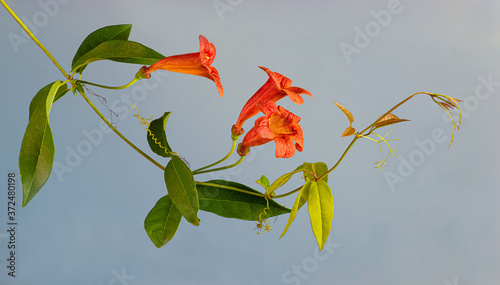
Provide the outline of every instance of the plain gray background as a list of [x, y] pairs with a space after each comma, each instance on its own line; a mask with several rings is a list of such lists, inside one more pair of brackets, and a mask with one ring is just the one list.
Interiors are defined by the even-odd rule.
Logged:
[[[464, 120], [452, 146], [447, 148], [452, 129], [440, 108], [425, 96], [417, 97], [394, 113], [411, 121], [392, 127], [398, 158], [390, 157], [381, 171], [371, 167], [381, 157], [376, 143], [361, 139], [329, 178], [336, 207], [327, 250], [318, 254], [305, 207], [283, 239], [278, 239], [289, 215], [270, 220], [273, 232], [258, 237], [254, 223], [226, 219], [201, 211], [199, 228], [182, 221], [174, 240], [160, 250], [153, 246], [143, 228], [144, 217], [166, 191], [161, 171], [133, 151], [115, 135], [100, 132], [99, 119], [81, 97], [68, 94], [53, 106], [50, 117], [56, 148], [55, 162], [68, 166], [72, 172], [53, 173], [41, 192], [24, 208], [17, 207], [17, 278], [7, 277], [6, 193], [7, 173], [18, 172], [17, 160], [28, 117], [29, 102], [41, 87], [63, 77], [37, 46], [24, 38], [21, 29], [2, 7], [0, 11], [0, 78], [2, 99], [0, 121], [2, 156], [0, 164], [4, 187], [0, 188], [0, 284], [363, 284], [496, 285], [500, 280], [499, 266], [500, 258], [498, 115], [500, 87], [500, 26], [498, 1], [388, 1], [246, 1], [242, 0], [192, 1], [43, 1], [8, 1], [15, 11], [30, 22], [37, 36], [67, 70], [81, 41], [91, 32], [106, 25], [133, 23], [130, 39], [144, 44], [167, 56], [198, 51], [198, 34], [204, 35], [218, 48], [214, 66], [218, 69], [226, 96], [219, 98], [214, 82], [201, 77], [157, 71], [150, 79], [120, 92], [93, 88], [120, 117], [112, 119], [120, 131], [149, 153], [145, 132], [128, 108], [126, 98], [136, 103], [143, 117], [159, 117], [166, 111], [173, 111], [167, 126], [170, 145], [196, 169], [221, 158], [230, 148], [229, 131], [245, 102], [268, 78], [257, 66], [264, 66], [293, 80], [293, 85], [307, 89], [315, 96], [299, 107], [286, 98], [278, 103], [301, 117], [305, 140], [304, 151], [289, 159], [274, 159], [274, 143], [253, 150], [244, 163], [230, 171], [196, 177], [200, 180], [219, 178], [240, 182], [261, 190], [254, 181], [264, 174], [272, 180], [306, 161], [335, 163], [351, 139], [339, 137], [349, 122], [333, 103], [334, 99], [354, 113], [354, 127], [361, 130], [405, 97], [419, 91], [440, 93], [463, 99]], [[98, 61], [87, 68], [83, 79], [115, 86], [129, 82], [140, 66]], [[68, 160], [68, 155], [85, 145], [93, 147], [80, 159]], [[95, 97], [91, 98], [109, 119], [109, 112]], [[447, 140], [432, 141], [434, 132], [443, 133]], [[391, 186], [386, 177], [397, 174], [401, 179]], [[291, 208], [294, 197], [278, 200]], [[290, 182], [289, 190], [300, 185], [297, 177]], [[17, 202], [21, 203], [21, 185], [19, 181]], [[89, 144], [88, 134], [94, 134], [95, 144]], [[254, 124], [252, 119], [244, 125], [247, 130]], [[388, 127], [379, 131], [382, 136], [392, 129]], [[351, 54], [343, 51], [349, 45]]]

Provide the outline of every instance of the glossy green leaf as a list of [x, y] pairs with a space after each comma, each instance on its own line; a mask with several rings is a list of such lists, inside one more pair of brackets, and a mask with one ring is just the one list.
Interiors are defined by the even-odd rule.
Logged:
[[55, 152], [53, 138], [49, 122], [49, 114], [55, 97], [61, 85], [60, 80], [43, 87], [35, 96], [30, 104], [29, 113], [29, 121], [22, 141], [19, 159], [19, 166], [22, 186], [23, 188], [23, 196], [22, 207], [26, 206], [41, 189], [48, 179], [52, 170]]
[[157, 52], [137, 42], [121, 40], [109, 40], [100, 44], [77, 59], [73, 64], [72, 68], [73, 71], [78, 70], [93, 62], [100, 60], [109, 60], [118, 62], [147, 65], [150, 65], [164, 58], [164, 56]]
[[150, 147], [153, 152], [161, 156], [166, 157], [170, 157], [172, 150], [168, 143], [166, 135], [166, 124], [170, 115], [170, 112], [165, 112], [163, 116], [159, 118], [152, 121], [149, 126], [147, 133], [147, 140]]
[[301, 189], [298, 195], [297, 196], [293, 206], [288, 220], [284, 230], [281, 235], [280, 238], [282, 238], [286, 233], [288, 229], [293, 222], [296, 216], [299, 209], [307, 202], [309, 195], [310, 188], [313, 182], [306, 182]]
[[164, 176], [167, 189], [173, 204], [178, 208], [182, 215], [189, 222], [194, 225], [199, 225], [200, 221], [197, 216], [199, 208], [198, 194], [195, 185], [193, 175], [191, 171], [182, 159], [175, 155], [173, 155], [170, 160], [165, 169]]
[[[247, 186], [234, 182], [222, 180], [212, 180], [203, 183], [209, 183], [213, 185], [207, 185], [197, 184], [197, 187], [200, 206], [200, 210], [210, 212], [223, 217], [255, 221], [291, 212], [289, 209], [279, 204], [273, 200], [269, 200], [269, 209], [266, 209], [267, 203], [265, 198], [250, 194], [244, 193], [222, 187], [232, 187], [254, 193], [261, 193]], [[261, 215], [264, 211], [265, 209], [265, 213]]]
[[[93, 32], [86, 37], [78, 49], [73, 59], [72, 64], [72, 69], [75, 70], [76, 68], [75, 64], [79, 59], [102, 43], [111, 40], [128, 40], [132, 28], [132, 24], [125, 24], [121, 25], [114, 25], [101, 28]], [[78, 73], [82, 73], [86, 66], [82, 66], [75, 71]]]
[[334, 209], [333, 198], [331, 190], [327, 183], [320, 179], [318, 182], [311, 182], [309, 191], [308, 202], [308, 207], [312, 229], [317, 241], [320, 251], [322, 249], [326, 242], [331, 229]]
[[178, 228], [182, 218], [182, 215], [172, 202], [170, 196], [166, 195], [158, 200], [155, 205], [148, 214], [144, 222], [145, 229], [149, 237], [156, 247], [160, 248], [169, 242], [174, 236]]

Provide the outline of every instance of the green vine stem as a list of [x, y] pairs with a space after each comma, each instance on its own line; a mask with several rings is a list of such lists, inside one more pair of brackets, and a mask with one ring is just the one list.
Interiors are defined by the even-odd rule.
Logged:
[[115, 87], [98, 84], [82, 80], [77, 80], [76, 83], [78, 83], [86, 85], [90, 85], [106, 89], [116, 90], [125, 89], [131, 86], [136, 83], [139, 79], [136, 77], [135, 79], [130, 82], [122, 86]]
[[[42, 50], [51, 60], [61, 72], [64, 76], [74, 87], [76, 83], [68, 74], [51, 54], [44, 46], [34, 35], [22, 21], [15, 13], [7, 4], [4, 0], [0, 0], [0, 2], [6, 9], [9, 13], [18, 23], [22, 28], [29, 36]], [[150, 157], [122, 135], [101, 113], [84, 93], [79, 91], [79, 92], [85, 100], [103, 121], [123, 140], [130, 146], [140, 154], [155, 165], [164, 171], [165, 167], [160, 164]], [[139, 78], [135, 78], [132, 82], [126, 85], [125, 86], [134, 84]], [[88, 84], [88, 82], [84, 82]]]
[[342, 155], [334, 166], [326, 172], [316, 179], [318, 181], [333, 171], [341, 162], [345, 157], [350, 150], [354, 144], [359, 138], [358, 136], [355, 136]]
[[278, 195], [276, 195], [273, 197], [272, 197], [273, 199], [278, 198], [283, 198], [291, 195], [301, 190], [302, 188], [302, 186], [299, 187], [294, 190], [290, 191], [290, 192]]
[[231, 149], [227, 155], [221, 159], [211, 164], [193, 171], [193, 174], [198, 174], [203, 172], [201, 171], [211, 167], [212, 167], [224, 161], [232, 155], [236, 147], [237, 138], [232, 140], [232, 145]]
[[51, 54], [43, 45], [34, 35], [29, 29], [15, 13], [7, 4], [4, 0], [0, 0], [0, 1], [9, 13], [16, 21], [28, 35], [42, 50], [50, 59], [56, 66], [61, 72], [64, 76], [65, 78], [69, 79], [69, 75], [66, 72], [53, 56]]
[[131, 142], [116, 129], [102, 114], [84, 93], [79, 92], [85, 100], [91, 107], [96, 113], [106, 124], [109, 127], [124, 141], [131, 147], [148, 160], [158, 167], [163, 171], [165, 171], [165, 167], [156, 161], [145, 153]]
[[227, 166], [218, 168], [201, 171], [196, 171], [196, 173], [193, 172], [193, 174], [199, 174], [212, 172], [219, 171], [227, 169], [234, 167], [238, 165], [244, 160], [245, 156], [241, 156], [239, 160], [232, 164]]
[[[374, 128], [378, 122], [378, 121], [394, 111], [396, 109], [402, 105], [413, 97], [418, 94], [427, 94], [424, 92], [419, 92], [410, 96], [403, 100], [381, 116], [373, 123], [363, 130], [362, 131], [357, 133], [354, 138], [348, 146], [342, 155], [334, 166], [326, 172], [320, 176], [317, 180], [321, 179], [333, 171], [341, 162], [343, 160], [354, 144], [359, 138], [368, 136], [376, 128]], [[369, 130], [366, 134], [362, 134], [368, 130]]]

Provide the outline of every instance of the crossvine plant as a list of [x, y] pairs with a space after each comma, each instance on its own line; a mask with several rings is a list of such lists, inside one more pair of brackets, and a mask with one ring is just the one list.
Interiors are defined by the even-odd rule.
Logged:
[[[90, 91], [89, 86], [113, 90], [125, 89], [139, 81], [149, 79], [157, 69], [205, 77], [214, 82], [221, 98], [224, 94], [218, 70], [212, 66], [216, 53], [215, 46], [203, 36], [199, 36], [200, 47], [198, 52], [166, 56], [140, 43], [129, 40], [132, 24], [106, 26], [91, 33], [84, 39], [73, 58], [69, 73], [64, 69], [4, 1], [0, 0], [2, 4], [32, 39], [52, 61], [63, 75], [63, 79], [52, 82], [43, 87], [36, 93], [29, 106], [29, 120], [22, 142], [19, 157], [19, 168], [23, 190], [22, 207], [26, 206], [39, 192], [48, 179], [52, 170], [55, 152], [49, 117], [52, 105], [62, 98], [69, 92], [76, 96], [80, 95], [95, 112], [124, 142], [161, 170], [167, 191], [156, 203], [146, 217], [144, 224], [145, 230], [155, 246], [162, 247], [173, 238], [183, 218], [193, 225], [199, 225], [198, 211], [202, 210], [227, 218], [255, 221], [259, 234], [271, 230], [268, 218], [284, 214], [290, 214], [280, 238], [283, 237], [293, 222], [299, 210], [307, 203], [312, 230], [320, 251], [325, 244], [330, 233], [334, 209], [333, 196], [328, 180], [330, 173], [336, 169], [357, 141], [362, 138], [378, 142], [381, 158], [375, 167], [382, 167], [391, 154], [395, 155], [387, 137], [392, 131], [383, 136], [375, 132], [380, 128], [407, 121], [393, 114], [395, 110], [417, 95], [429, 96], [450, 117], [452, 124], [451, 146], [455, 129], [459, 128], [461, 120], [460, 100], [445, 95], [426, 92], [418, 92], [408, 97], [381, 115], [371, 124], [360, 131], [353, 128], [354, 117], [349, 110], [337, 102], [332, 101], [347, 117], [349, 125], [340, 137], [352, 137], [352, 141], [335, 163], [315, 162], [306, 162], [286, 172], [271, 183], [264, 174], [255, 181], [264, 188], [263, 192], [234, 181], [219, 180], [199, 181], [195, 179], [196, 175], [224, 170], [239, 165], [253, 147], [275, 141], [275, 158], [290, 158], [298, 151], [303, 151], [304, 145], [303, 131], [299, 123], [301, 118], [275, 103], [286, 97], [299, 105], [305, 103], [301, 95], [314, 96], [304, 88], [291, 86], [292, 80], [265, 67], [259, 67], [270, 77], [244, 105], [236, 122], [230, 129], [231, 148], [224, 157], [208, 165], [192, 170], [177, 152], [170, 147], [167, 139], [166, 124], [172, 112], [166, 112], [154, 119], [147, 119], [135, 114], [145, 129], [145, 136], [150, 147], [150, 153], [168, 159], [166, 164], [159, 162], [133, 144], [114, 127], [92, 102], [87, 95]], [[123, 86], [113, 87], [83, 80], [84, 71], [88, 65], [101, 60], [142, 65], [129, 83]], [[301, 186], [291, 190], [283, 190], [293, 175], [300, 175], [304, 181]], [[291, 209], [279, 204], [276, 200], [291, 195], [297, 195]], [[248, 132], [243, 129], [244, 122], [259, 114], [263, 114], [256, 119]], [[236, 154], [240, 158], [234, 163], [227, 165], [226, 160]], [[381, 144], [385, 144], [390, 150], [384, 158]], [[454, 110], [459, 112], [458, 123], [454, 119]]]

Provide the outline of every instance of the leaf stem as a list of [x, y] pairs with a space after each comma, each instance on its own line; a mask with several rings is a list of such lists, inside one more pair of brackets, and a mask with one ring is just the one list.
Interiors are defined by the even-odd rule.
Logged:
[[226, 156], [219, 160], [211, 164], [193, 171], [193, 174], [197, 174], [201, 172], [206, 169], [221, 163], [231, 156], [234, 151], [236, 146], [237, 138], [236, 139], [232, 139], [232, 146], [229, 152]]
[[232, 164], [227, 166], [218, 168], [212, 169], [201, 171], [196, 171], [196, 173], [193, 172], [193, 174], [200, 174], [205, 173], [218, 171], [228, 169], [234, 167], [238, 165], [242, 162], [245, 157], [246, 156], [241, 156], [239, 160]]
[[163, 171], [165, 171], [165, 167], [156, 161], [145, 153], [131, 142], [116, 129], [102, 114], [84, 93], [80, 92], [80, 93], [85, 100], [91, 107], [101, 119], [105, 122], [107, 126], [113, 130], [122, 140], [144, 157], [158, 167]]
[[320, 180], [334, 170], [341, 162], [345, 157], [354, 144], [359, 138], [358, 136], [355, 136], [342, 155], [334, 166], [326, 172], [321, 175], [317, 180], [318, 181]]
[[405, 99], [403, 100], [381, 116], [373, 123], [362, 131], [358, 133], [362, 134], [366, 131], [369, 130], [371, 130], [366, 134], [364, 134], [366, 136], [370, 134], [375, 129], [371, 129], [376, 126], [376, 125], [379, 121], [380, 120], [386, 116], [391, 113], [409, 100], [413, 97], [419, 94], [423, 94], [430, 95], [429, 93], [425, 92], [418, 92], [414, 94], [413, 94]]
[[51, 54], [29, 29], [15, 13], [7, 4], [4, 0], [0, 0], [0, 2], [6, 9], [9, 13], [16, 21], [21, 27], [28, 35], [42, 50], [50, 59], [56, 66], [61, 72], [64, 76], [65, 78], [69, 78], [69, 76], [66, 72], [53, 56]]
[[297, 188], [296, 189], [291, 191], [287, 193], [282, 194], [274, 196], [273, 199], [278, 198], [283, 198], [293, 194], [301, 190], [303, 186], [301, 186]]
[[114, 90], [126, 89], [134, 84], [138, 81], [138, 78], [136, 77], [130, 82], [122, 86], [115, 87], [103, 85], [86, 81], [82, 80], [78, 80], [77, 82], [82, 84], [95, 86], [97, 87]]

